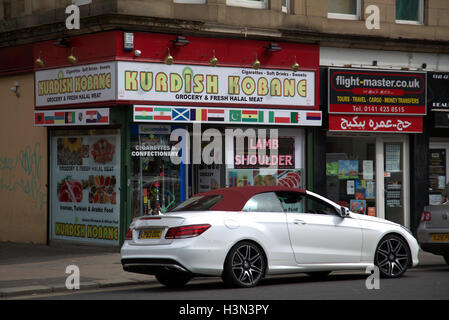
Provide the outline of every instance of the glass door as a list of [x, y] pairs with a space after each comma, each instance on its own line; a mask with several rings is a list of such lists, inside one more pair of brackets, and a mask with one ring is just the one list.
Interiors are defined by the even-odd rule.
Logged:
[[409, 225], [408, 212], [409, 191], [408, 174], [408, 141], [406, 137], [390, 138], [385, 138], [379, 137], [380, 141], [377, 148], [381, 148], [381, 155], [383, 159], [383, 172], [378, 172], [378, 174], [383, 174], [383, 186], [378, 186], [384, 189], [380, 194], [384, 197], [379, 197], [378, 201], [381, 202], [383, 209], [383, 218], [404, 225]]
[[131, 125], [131, 176], [129, 181], [132, 218], [143, 215], [163, 213], [183, 201], [185, 196], [185, 172], [183, 164], [174, 164], [171, 160], [171, 151], [176, 142], [170, 142], [171, 126], [159, 125]]
[[429, 164], [428, 168], [429, 184], [429, 205], [438, 205], [447, 201], [448, 197], [449, 185], [448, 164], [449, 160], [447, 155], [449, 151], [449, 143], [447, 142], [431, 141], [429, 148]]

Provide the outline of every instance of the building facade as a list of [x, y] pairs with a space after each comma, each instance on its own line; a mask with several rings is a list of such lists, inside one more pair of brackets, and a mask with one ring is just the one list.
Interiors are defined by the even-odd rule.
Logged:
[[[444, 126], [447, 100], [445, 78], [449, 68], [449, 4], [442, 0], [382, 1], [273, 0], [251, 1], [240, 0], [74, 1], [80, 9], [80, 29], [67, 30], [65, 10], [73, 1], [3, 1], [0, 5], [0, 39], [2, 98], [8, 106], [1, 111], [18, 117], [14, 122], [2, 117], [4, 132], [1, 148], [5, 159], [18, 162], [32, 149], [36, 164], [16, 173], [4, 162], [1, 177], [5, 207], [2, 241], [39, 242], [62, 240], [119, 246], [132, 217], [154, 211], [163, 211], [194, 193], [217, 187], [281, 183], [309, 188], [364, 214], [379, 216], [415, 228], [425, 204], [443, 200], [445, 186], [448, 181], [446, 152], [448, 147]], [[214, 137], [238, 129], [266, 130], [267, 138], [238, 147], [235, 139], [223, 138], [220, 145], [230, 147], [224, 153], [211, 153], [222, 164], [192, 163]], [[269, 147], [270, 129], [279, 129], [276, 140], [279, 169], [269, 172], [266, 158], [253, 158], [251, 152], [263, 145]], [[175, 163], [165, 152], [184, 139], [188, 133], [192, 149], [183, 153], [179, 163]], [[193, 140], [198, 133], [210, 137], [194, 150]], [[412, 89], [384, 88], [402, 81]], [[177, 129], [184, 134], [177, 142], [168, 139]], [[28, 177], [37, 188], [18, 187]], [[13, 231], [25, 221], [29, 230]]]

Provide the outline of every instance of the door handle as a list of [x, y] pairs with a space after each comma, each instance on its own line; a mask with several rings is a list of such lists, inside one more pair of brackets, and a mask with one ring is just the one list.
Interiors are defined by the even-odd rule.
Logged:
[[301, 225], [305, 225], [306, 223], [305, 221], [297, 219], [294, 219], [293, 222], [294, 224]]

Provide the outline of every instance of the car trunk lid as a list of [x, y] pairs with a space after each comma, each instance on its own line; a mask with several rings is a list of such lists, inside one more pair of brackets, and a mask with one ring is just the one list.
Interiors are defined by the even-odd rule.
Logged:
[[170, 228], [182, 225], [185, 219], [183, 216], [161, 215], [157, 216], [144, 216], [137, 219], [133, 221], [132, 225], [130, 226], [133, 231], [132, 239], [135, 244], [156, 245], [166, 244], [170, 244], [174, 239], [165, 239], [165, 235]]
[[430, 212], [430, 218], [426, 219], [425, 223], [427, 228], [448, 228], [449, 230], [449, 205], [429, 205], [431, 206], [426, 206], [424, 209], [425, 212]]

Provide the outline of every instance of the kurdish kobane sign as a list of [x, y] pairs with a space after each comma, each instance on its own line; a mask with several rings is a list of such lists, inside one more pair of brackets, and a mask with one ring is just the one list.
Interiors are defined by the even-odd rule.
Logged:
[[315, 106], [315, 72], [311, 71], [270, 70], [270, 69], [256, 70], [248, 68], [214, 67], [186, 65], [170, 65], [151, 63], [127, 62], [118, 62], [118, 100], [165, 102], [175, 102], [187, 104], [193, 103], [198, 104], [235, 104], [277, 106]]
[[36, 107], [84, 103], [100, 102], [101, 101], [115, 100], [116, 96], [115, 77], [116, 66], [115, 62], [106, 62], [104, 63], [85, 65], [66, 68], [62, 68], [38, 71], [35, 74], [35, 103]]

